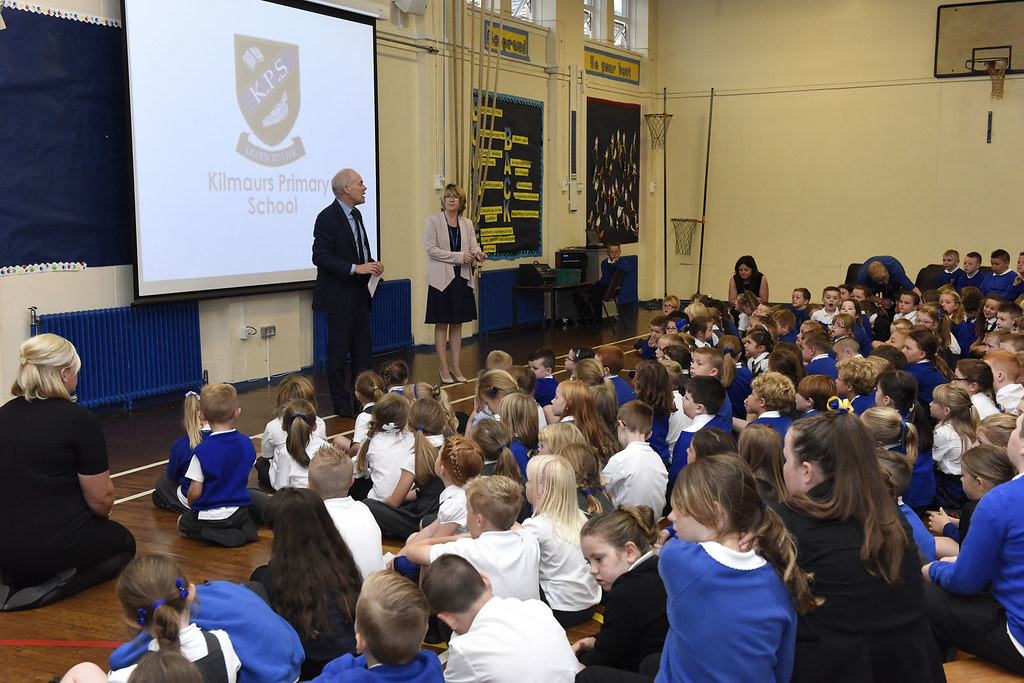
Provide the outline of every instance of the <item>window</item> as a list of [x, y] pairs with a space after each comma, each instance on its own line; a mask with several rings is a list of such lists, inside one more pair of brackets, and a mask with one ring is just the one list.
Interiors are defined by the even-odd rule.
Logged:
[[512, 0], [511, 7], [511, 13], [514, 18], [526, 21], [533, 21], [533, 0]]
[[584, 11], [583, 31], [586, 39], [594, 39], [593, 9], [585, 6]]
[[613, 0], [613, 43], [615, 46], [627, 49], [631, 47], [630, 40], [630, 21], [629, 10], [630, 0]]

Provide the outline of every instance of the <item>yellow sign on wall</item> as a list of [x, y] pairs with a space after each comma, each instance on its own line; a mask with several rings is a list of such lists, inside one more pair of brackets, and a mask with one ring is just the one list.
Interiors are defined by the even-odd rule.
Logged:
[[585, 47], [585, 69], [587, 73], [636, 85], [640, 84], [640, 62], [637, 60], [605, 52], [589, 47]]
[[500, 45], [498, 34], [494, 26], [490, 21], [485, 21], [485, 42], [489, 49], [496, 52], [500, 50], [502, 55], [529, 61], [529, 35], [527, 31], [507, 26], [501, 26]]

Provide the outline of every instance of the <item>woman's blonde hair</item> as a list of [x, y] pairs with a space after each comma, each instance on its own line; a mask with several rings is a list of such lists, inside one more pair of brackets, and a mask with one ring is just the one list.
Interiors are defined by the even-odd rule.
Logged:
[[461, 186], [456, 183], [448, 183], [444, 188], [440, 197], [441, 212], [445, 212], [445, 199], [447, 194], [455, 195], [460, 199], [460, 203], [458, 213], [460, 216], [464, 213], [467, 202], [467, 195]]
[[67, 369], [77, 375], [81, 367], [81, 361], [73, 343], [55, 334], [45, 333], [31, 338], [22, 343], [19, 352], [19, 367], [11, 391], [12, 396], [21, 396], [30, 401], [35, 399], [58, 398], [73, 400], [61, 377], [61, 371]]
[[554, 455], [543, 455], [532, 458], [527, 471], [536, 474], [536, 501], [534, 505], [533, 516], [546, 516], [551, 523], [555, 535], [569, 543], [579, 545], [580, 530], [586, 521], [586, 516], [578, 507], [576, 494], [577, 488], [575, 472], [565, 458]]
[[536, 451], [538, 446], [539, 422], [537, 403], [532, 397], [520, 392], [515, 392], [506, 395], [501, 402], [499, 412], [499, 418], [501, 422], [507, 425], [512, 432], [513, 438], [519, 441], [530, 451]]

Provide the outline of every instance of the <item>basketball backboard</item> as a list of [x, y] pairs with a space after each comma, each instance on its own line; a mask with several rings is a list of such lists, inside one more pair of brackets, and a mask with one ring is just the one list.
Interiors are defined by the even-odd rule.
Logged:
[[1005, 59], [1008, 66], [1006, 73], [1024, 73], [1024, 0], [996, 0], [987, 2], [952, 4], [938, 6], [934, 77], [989, 76], [983, 64], [990, 60]]

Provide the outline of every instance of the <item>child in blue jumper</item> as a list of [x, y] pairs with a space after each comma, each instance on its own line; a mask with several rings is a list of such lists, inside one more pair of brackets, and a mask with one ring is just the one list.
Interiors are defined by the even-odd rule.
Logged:
[[152, 496], [153, 504], [157, 507], [179, 513], [186, 513], [189, 509], [187, 494], [190, 482], [185, 476], [195, 447], [210, 434], [210, 428], [199, 418], [199, 394], [190, 390], [185, 395], [183, 406], [183, 423], [186, 433], [172, 445], [165, 474], [161, 475], [155, 484]]
[[756, 417], [748, 424], [762, 424], [770, 427], [779, 433], [784, 442], [786, 432], [792, 423], [790, 415], [795, 409], [795, 388], [789, 378], [777, 372], [768, 371], [754, 378], [752, 385], [752, 391], [745, 404], [748, 413]]
[[638, 340], [634, 346], [634, 349], [638, 350], [642, 359], [652, 360], [656, 360], [656, 353], [659, 339], [665, 334], [668, 322], [667, 316], [660, 315], [654, 317], [650, 323], [650, 336], [644, 340]]
[[965, 539], [955, 562], [932, 562], [921, 570], [930, 583], [926, 585], [925, 602], [931, 628], [948, 662], [955, 654], [955, 649], [960, 649], [1003, 666], [1018, 675], [1024, 675], [1024, 655], [1021, 650], [1024, 639], [1024, 518], [1019, 513], [1024, 503], [1024, 416], [1024, 400], [1018, 407], [1019, 416], [1007, 446], [1007, 456], [1019, 474], [1014, 479], [993, 489], [980, 500], [972, 517], [970, 535]]
[[530, 369], [536, 377], [536, 383], [534, 393], [534, 398], [541, 407], [549, 405], [554, 397], [558, 382], [553, 376], [555, 363], [555, 354], [550, 348], [540, 348], [530, 356], [528, 364]]
[[687, 384], [682, 403], [683, 412], [691, 420], [691, 424], [682, 431], [673, 448], [672, 459], [668, 475], [668, 479], [670, 490], [677, 475], [687, 465], [687, 451], [695, 433], [702, 429], [710, 427], [717, 428], [732, 434], [732, 422], [727, 422], [717, 415], [726, 398], [725, 389], [717, 378], [706, 376], [691, 377]]
[[420, 649], [427, 630], [429, 610], [424, 594], [412, 581], [394, 572], [383, 570], [372, 573], [363, 584], [356, 609], [355, 634], [359, 656], [347, 654], [327, 664], [320, 675], [312, 680], [316, 683], [338, 683], [364, 681], [441, 683], [444, 679], [441, 663], [435, 653]]
[[959, 267], [960, 257], [959, 252], [953, 248], [945, 251], [942, 257], [943, 272], [938, 275], [938, 288], [946, 285], [950, 285], [958, 291], [961, 287], [961, 281], [964, 275], [964, 270]]
[[250, 438], [234, 429], [234, 424], [241, 412], [234, 387], [227, 384], [213, 384], [205, 386], [200, 397], [199, 417], [211, 426], [211, 434], [196, 447], [185, 475], [189, 480], [188, 501], [191, 509], [179, 517], [178, 528], [186, 537], [226, 547], [238, 547], [257, 540], [257, 530], [249, 514], [251, 498], [247, 488], [248, 477], [256, 458], [255, 449]]

